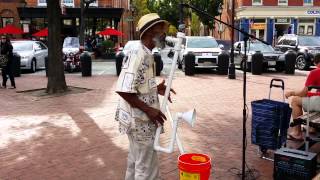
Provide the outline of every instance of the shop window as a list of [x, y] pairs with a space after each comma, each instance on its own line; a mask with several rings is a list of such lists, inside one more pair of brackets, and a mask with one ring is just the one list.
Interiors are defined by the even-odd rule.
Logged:
[[96, 0], [92, 3], [90, 3], [90, 6], [97, 7], [98, 5], [98, 0]]
[[14, 18], [8, 17], [10, 18], [5, 17], [1, 19], [3, 20], [2, 21], [1, 24], [2, 22], [2, 27], [4, 27], [9, 24], [13, 24], [14, 20]]
[[301, 26], [299, 26], [299, 30], [298, 33], [300, 34], [304, 34], [304, 32], [305, 26], [303, 25]]
[[278, 5], [288, 5], [288, 0], [278, 0]]
[[[71, 6], [74, 7], [74, 0], [61, 0], [62, 3], [67, 6]], [[46, 6], [47, 5], [46, 0], [38, 0], [38, 6]]]
[[313, 0], [304, 0], [304, 5], [312, 5], [313, 4]]
[[262, 0], [252, 0], [252, 5], [262, 5]]
[[38, 0], [38, 6], [46, 6], [46, 0]]
[[72, 6], [73, 8], [74, 4], [74, 0], [64, 0], [62, 1], [64, 5], [68, 6]]
[[307, 35], [313, 35], [313, 26], [312, 25], [308, 25], [307, 28]]
[[70, 19], [64, 19], [63, 22], [64, 25], [71, 26], [72, 24], [72, 20]]

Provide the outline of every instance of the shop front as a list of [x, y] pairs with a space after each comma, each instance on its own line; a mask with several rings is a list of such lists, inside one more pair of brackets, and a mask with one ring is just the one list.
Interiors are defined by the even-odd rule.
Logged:
[[[294, 34], [314, 36], [320, 36], [320, 11], [314, 10], [317, 7], [286, 7], [288, 8], [280, 7], [267, 7], [249, 7], [243, 8], [239, 11], [237, 13], [238, 22], [240, 23], [240, 28], [244, 30], [249, 33], [254, 35], [260, 39], [267, 41], [270, 44], [275, 44], [279, 38], [285, 34]], [[243, 40], [243, 35], [240, 33], [238, 33], [239, 40]]]
[[[117, 29], [123, 12], [123, 8], [100, 8], [90, 7], [87, 12], [86, 19], [87, 25], [85, 33], [87, 35], [95, 35], [95, 32], [103, 29], [108, 26]], [[24, 7], [22, 8], [18, 8], [18, 12], [21, 20], [20, 22], [26, 31], [25, 38], [30, 37], [34, 33], [46, 27], [47, 27], [47, 13], [45, 7]], [[66, 37], [67, 36], [78, 36], [79, 34], [80, 26], [81, 8], [66, 8], [65, 12], [61, 19], [62, 27], [62, 36]]]

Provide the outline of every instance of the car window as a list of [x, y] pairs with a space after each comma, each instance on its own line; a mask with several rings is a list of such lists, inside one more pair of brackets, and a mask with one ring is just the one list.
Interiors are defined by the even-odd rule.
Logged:
[[[260, 42], [253, 42], [249, 43], [248, 47], [248, 51], [253, 51], [268, 52], [272, 52], [275, 50], [272, 47], [272, 46], [264, 44]], [[241, 50], [244, 51], [244, 49]]]
[[283, 39], [283, 45], [289, 45], [290, 44], [290, 40], [288, 39]]
[[36, 43], [34, 43], [34, 49], [37, 49], [35, 50], [40, 49], [41, 49], [41, 48], [40, 44]]
[[46, 50], [47, 49], [45, 45], [40, 42], [37, 42], [40, 46], [42, 50]]
[[283, 45], [283, 39], [280, 39], [277, 44], [278, 45]]
[[299, 40], [299, 45], [302, 46], [320, 46], [320, 38], [315, 36], [301, 36], [297, 39]]
[[12, 42], [13, 47], [13, 51], [32, 51], [33, 49], [33, 44], [29, 42]]
[[187, 41], [187, 47], [190, 48], [217, 48], [218, 46], [218, 44], [215, 39], [211, 38], [207, 38], [203, 37], [205, 38], [189, 38]]

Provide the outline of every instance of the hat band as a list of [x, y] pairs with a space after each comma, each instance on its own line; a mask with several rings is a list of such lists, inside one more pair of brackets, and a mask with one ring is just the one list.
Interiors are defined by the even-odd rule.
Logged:
[[159, 18], [157, 18], [147, 23], [140, 29], [140, 33], [143, 32], [148, 28], [149, 28], [149, 26], [156, 22], [162, 20]]

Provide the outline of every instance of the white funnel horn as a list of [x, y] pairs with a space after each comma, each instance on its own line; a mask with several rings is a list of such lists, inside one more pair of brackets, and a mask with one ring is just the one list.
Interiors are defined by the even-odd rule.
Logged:
[[181, 113], [179, 113], [179, 118], [180, 118], [185, 121], [189, 123], [192, 127], [194, 126], [194, 122], [196, 119], [196, 110], [194, 109], [191, 110], [187, 112]]

